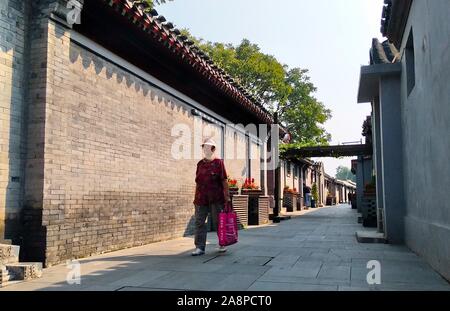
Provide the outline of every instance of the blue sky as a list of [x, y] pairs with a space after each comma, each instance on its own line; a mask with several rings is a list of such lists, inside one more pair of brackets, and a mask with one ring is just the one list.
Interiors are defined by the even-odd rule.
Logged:
[[[370, 104], [356, 104], [360, 65], [368, 64], [371, 39], [375, 37], [382, 38], [379, 31], [383, 0], [175, 0], [155, 8], [178, 28], [188, 28], [192, 34], [205, 40], [237, 44], [244, 38], [258, 44], [264, 53], [272, 54], [281, 62], [291, 67], [299, 67], [309, 69], [309, 74], [318, 91], [315, 96], [333, 111], [333, 118], [324, 125], [333, 136], [332, 144], [361, 140], [361, 124], [370, 111]], [[338, 159], [321, 159], [325, 164], [326, 173], [334, 176], [338, 165], [350, 166], [350, 158]]]

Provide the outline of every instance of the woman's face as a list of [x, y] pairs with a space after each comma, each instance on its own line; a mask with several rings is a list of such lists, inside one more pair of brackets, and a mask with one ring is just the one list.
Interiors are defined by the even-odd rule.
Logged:
[[214, 154], [215, 148], [214, 146], [208, 145], [204, 145], [203, 148], [203, 153], [205, 158], [208, 159], [212, 159]]

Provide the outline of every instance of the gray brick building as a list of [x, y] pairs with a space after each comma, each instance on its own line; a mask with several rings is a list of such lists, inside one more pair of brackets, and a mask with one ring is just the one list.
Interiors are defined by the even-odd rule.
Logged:
[[[148, 15], [130, 1], [77, 1], [53, 0], [25, 1], [7, 0], [0, 3], [0, 120], [1, 124], [0, 189], [0, 239], [8, 239], [21, 246], [22, 259], [45, 262], [47, 266], [69, 259], [179, 237], [192, 232], [195, 165], [199, 158], [173, 159], [173, 143], [178, 133], [172, 130], [181, 123], [191, 130], [198, 120], [203, 131], [188, 138], [188, 154], [193, 154], [207, 129], [220, 144], [219, 154], [226, 159], [229, 175], [240, 180], [252, 176], [263, 186], [267, 183], [266, 164], [267, 142], [250, 133], [226, 126], [226, 124], [272, 124], [272, 117], [258, 102], [160, 17]], [[243, 151], [243, 156], [237, 159], [229, 156]], [[80, 23], [76, 22], [81, 8]]]

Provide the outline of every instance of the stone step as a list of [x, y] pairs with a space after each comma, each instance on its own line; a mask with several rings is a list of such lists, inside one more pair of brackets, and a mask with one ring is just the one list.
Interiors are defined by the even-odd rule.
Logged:
[[20, 260], [19, 259], [20, 246], [5, 244], [0, 244], [0, 265], [11, 264], [16, 263]]
[[0, 288], [3, 287], [9, 286], [25, 282], [20, 280], [18, 281], [12, 280], [10, 281], [3, 283], [5, 284], [0, 285]]
[[5, 266], [1, 266], [0, 269], [0, 279], [10, 278], [9, 277], [9, 273]]
[[36, 262], [29, 262], [19, 263], [19, 257], [20, 247], [15, 245], [5, 244], [0, 244], [0, 288], [17, 282], [25, 281], [41, 277], [43, 270], [42, 263]]
[[12, 257], [4, 258], [2, 259], [0, 263], [1, 264], [5, 265], [8, 264], [14, 264], [19, 262], [18, 256], [10, 256]]
[[359, 243], [379, 243], [384, 244], [388, 243], [388, 242], [383, 233], [375, 231], [357, 231], [356, 234], [356, 238]]
[[20, 263], [6, 264], [6, 269], [11, 276], [13, 280], [29, 280], [42, 277], [43, 270], [42, 263], [38, 262], [24, 262]]
[[8, 285], [8, 284], [12, 279], [12, 278], [5, 266], [1, 266], [0, 269], [0, 288], [4, 286]]

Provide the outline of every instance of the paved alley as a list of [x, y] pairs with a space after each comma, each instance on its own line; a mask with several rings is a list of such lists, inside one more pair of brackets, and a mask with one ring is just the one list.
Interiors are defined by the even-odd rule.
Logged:
[[[199, 257], [189, 256], [193, 246], [193, 237], [188, 237], [105, 254], [80, 260], [82, 277], [81, 284], [70, 285], [65, 281], [69, 270], [66, 265], [59, 265], [45, 269], [42, 278], [27, 282], [10, 285], [0, 290], [207, 290], [246, 290], [261, 291], [272, 290], [305, 291], [388, 290], [450, 290], [450, 285], [425, 262], [405, 247], [381, 244], [358, 244], [355, 238], [355, 231], [363, 229], [357, 222], [357, 213], [347, 205], [334, 206], [309, 211], [305, 214], [280, 223], [240, 231], [240, 241], [237, 245], [230, 247], [228, 252], [220, 255], [215, 251], [217, 240], [214, 233], [209, 233], [209, 242], [206, 255]], [[381, 284], [369, 286], [366, 281], [368, 271], [366, 267], [368, 260], [378, 260], [381, 264]]]

